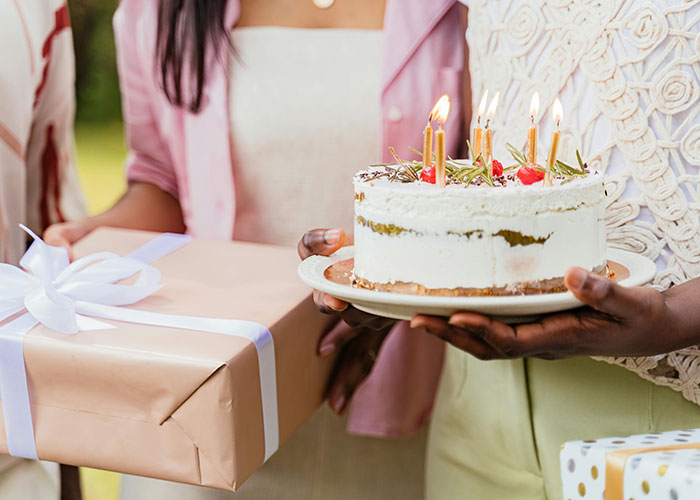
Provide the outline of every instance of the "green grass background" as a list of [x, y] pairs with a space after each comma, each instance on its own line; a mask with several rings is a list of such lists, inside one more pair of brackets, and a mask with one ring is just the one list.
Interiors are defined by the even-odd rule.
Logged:
[[90, 214], [103, 211], [113, 205], [125, 190], [126, 185], [123, 173], [123, 166], [126, 153], [123, 137], [123, 128], [121, 122], [79, 122], [75, 128], [78, 169]]

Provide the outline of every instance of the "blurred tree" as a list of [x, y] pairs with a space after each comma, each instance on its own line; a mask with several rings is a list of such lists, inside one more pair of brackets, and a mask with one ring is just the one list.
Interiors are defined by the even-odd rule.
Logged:
[[76, 59], [76, 77], [77, 121], [110, 121], [119, 120], [121, 116], [119, 87], [116, 66], [114, 40], [111, 19], [119, 0], [68, 0], [71, 15]]

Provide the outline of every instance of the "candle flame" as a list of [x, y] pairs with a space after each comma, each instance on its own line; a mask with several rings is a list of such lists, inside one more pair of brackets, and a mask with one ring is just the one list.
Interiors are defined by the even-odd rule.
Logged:
[[486, 106], [488, 94], [488, 88], [484, 93], [480, 102], [478, 109], [477, 120], [478, 124], [481, 120], [482, 116], [484, 116], [484, 114]]
[[499, 99], [500, 93], [498, 91], [491, 101], [486, 116], [487, 124], [487, 128], [490, 121], [493, 117], [495, 114]]
[[534, 120], [537, 116], [539, 111], [540, 103], [540, 96], [538, 91], [535, 91], [532, 97], [530, 109], [530, 115], [533, 119]]
[[443, 94], [436, 103], [431, 112], [429, 120], [431, 121], [437, 119], [441, 125], [446, 122], [450, 109], [450, 100], [448, 94]]
[[553, 120], [557, 128], [558, 128], [563, 118], [563, 108], [559, 98], [556, 98], [553, 104], [552, 112]]

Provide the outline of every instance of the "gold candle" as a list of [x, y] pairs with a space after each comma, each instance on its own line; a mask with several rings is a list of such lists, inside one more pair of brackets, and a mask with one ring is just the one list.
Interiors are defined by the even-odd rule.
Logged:
[[530, 127], [528, 131], [528, 136], [527, 159], [528, 163], [532, 164], [536, 164], [537, 148], [537, 129], [535, 122], [539, 110], [540, 98], [539, 94], [536, 90], [531, 100], [530, 113]]
[[474, 157], [472, 158], [473, 162], [482, 152], [483, 134], [483, 129], [480, 127], [475, 127], [473, 137], [473, 145], [472, 143]]
[[432, 163], [432, 144], [433, 130], [429, 119], [429, 121], [424, 130], [423, 160], [423, 164], [424, 168], [428, 166]]
[[560, 100], [556, 98], [553, 105], [552, 113], [554, 124], [554, 131], [552, 132], [551, 143], [547, 163], [547, 171], [545, 177], [545, 186], [552, 186], [551, 172], [556, 162], [557, 151], [561, 133], [560, 130], [560, 125], [563, 115], [563, 109]]
[[436, 175], [436, 186], [443, 188], [446, 184], [446, 163], [445, 140], [445, 132], [440, 124], [437, 132], [436, 133], [436, 152], [437, 156]]
[[476, 125], [473, 131], [472, 139], [473, 161], [482, 153], [483, 130], [481, 127], [481, 119], [484, 114], [488, 95], [488, 90], [486, 90], [479, 104]]
[[446, 159], [445, 132], [441, 126], [446, 122], [450, 108], [450, 101], [448, 95], [442, 95], [435, 105], [431, 113], [431, 117], [437, 119], [439, 123], [439, 127], [436, 133], [436, 185], [441, 188], [446, 186]]
[[485, 137], [484, 136], [483, 154], [482, 156], [488, 169], [490, 177], [493, 175], [493, 166], [492, 162], [493, 158], [492, 147], [492, 136], [493, 132], [490, 126], [490, 122], [495, 114], [498, 103], [500, 93], [498, 91], [490, 103], [486, 116]]
[[492, 174], [492, 131], [489, 127], [487, 122], [485, 133], [484, 141], [483, 161], [488, 167], [489, 173]]

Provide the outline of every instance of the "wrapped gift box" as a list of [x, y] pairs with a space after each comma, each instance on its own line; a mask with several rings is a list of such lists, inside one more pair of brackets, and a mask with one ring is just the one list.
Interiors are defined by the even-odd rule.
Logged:
[[[198, 331], [107, 321], [116, 329], [87, 331], [65, 336], [40, 325], [30, 330], [23, 342], [37, 453], [41, 459], [235, 491], [264, 461], [265, 452], [258, 357], [254, 343], [244, 338]], [[129, 308], [172, 314], [254, 321], [268, 327], [274, 340], [280, 442], [286, 440], [322, 403], [333, 361], [316, 356], [318, 340], [332, 319], [318, 313], [311, 299], [309, 289], [299, 282], [296, 273], [298, 258], [294, 249], [252, 244], [195, 240], [152, 263], [162, 273], [163, 289]], [[106, 250], [125, 256], [156, 236], [151, 233], [101, 228], [75, 246], [76, 257]], [[0, 415], [0, 452], [8, 453], [5, 425]]]
[[680, 500], [700, 500], [700, 429], [644, 434], [627, 437], [568, 442], [561, 449], [561, 468], [564, 500], [588, 498], [611, 500], [647, 499]]

